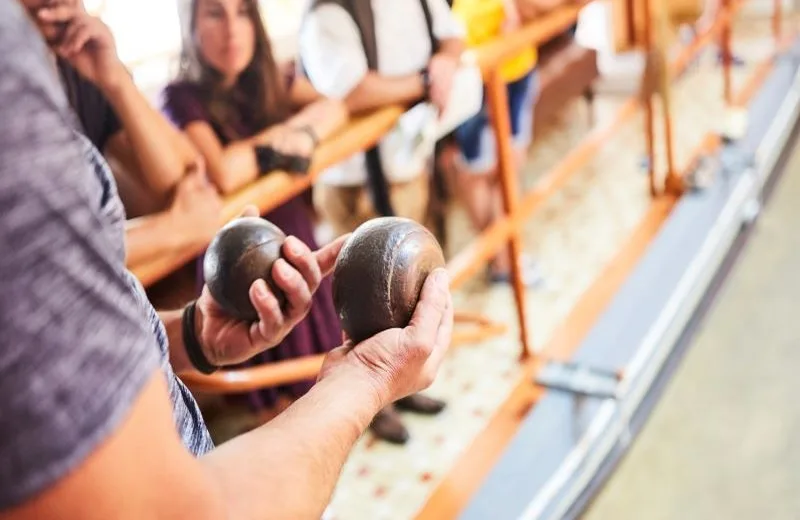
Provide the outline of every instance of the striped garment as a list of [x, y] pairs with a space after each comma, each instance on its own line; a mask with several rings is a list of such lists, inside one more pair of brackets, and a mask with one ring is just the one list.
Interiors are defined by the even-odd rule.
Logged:
[[75, 131], [75, 121], [39, 34], [16, 0], [0, 0], [0, 155], [0, 383], [0, 510], [19, 504], [53, 485], [79, 465], [122, 424], [147, 383], [155, 377], [166, 377], [177, 430], [188, 450], [198, 456], [214, 448], [196, 403], [170, 368], [166, 332], [143, 290], [125, 266], [123, 209], [107, 166], [94, 147]]

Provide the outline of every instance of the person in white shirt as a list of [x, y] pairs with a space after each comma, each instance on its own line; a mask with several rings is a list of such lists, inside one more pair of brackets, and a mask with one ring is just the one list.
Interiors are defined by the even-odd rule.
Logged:
[[[441, 109], [447, 104], [454, 75], [464, 48], [462, 27], [452, 15], [446, 0], [356, 0], [349, 3], [359, 9], [365, 7], [372, 10], [378, 69], [371, 71], [358, 25], [341, 1], [313, 2], [301, 28], [299, 46], [303, 68], [316, 89], [326, 96], [345, 100], [352, 113], [364, 112], [392, 104], [412, 104], [427, 98]], [[315, 190], [315, 204], [320, 212], [331, 224], [338, 235], [350, 231], [366, 220], [381, 213], [374, 205], [367, 187], [368, 174], [366, 154], [358, 154], [325, 172]], [[382, 148], [380, 159], [395, 214], [423, 221], [428, 200], [428, 160], [399, 164]], [[427, 2], [431, 31], [437, 48], [433, 49], [422, 1]]]
[[[452, 15], [446, 0], [313, 0], [300, 29], [299, 52], [303, 71], [318, 91], [327, 97], [344, 100], [351, 113], [365, 112], [393, 104], [411, 105], [427, 99], [441, 111], [446, 107], [463, 49], [463, 28]], [[367, 165], [379, 161], [391, 213], [423, 222], [428, 208], [430, 159], [399, 161], [379, 145], [377, 152], [360, 153], [325, 171], [314, 188], [314, 202], [318, 211], [331, 225], [337, 235], [347, 233], [371, 218], [387, 214], [387, 208], [375, 203], [376, 193], [368, 184], [371, 176]], [[386, 407], [373, 422], [372, 429], [379, 438], [401, 444], [407, 441], [408, 434], [394, 407]], [[396, 406], [410, 411], [431, 414], [441, 411], [445, 403], [415, 394]]]

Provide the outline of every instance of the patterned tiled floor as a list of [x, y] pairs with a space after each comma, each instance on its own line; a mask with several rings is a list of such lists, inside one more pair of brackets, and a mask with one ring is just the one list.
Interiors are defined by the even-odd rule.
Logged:
[[[519, 378], [517, 329], [511, 291], [506, 287], [488, 287], [478, 279], [455, 293], [457, 308], [479, 312], [510, 325], [506, 336], [477, 345], [453, 348], [430, 394], [448, 400], [448, 408], [437, 418], [404, 417], [413, 437], [405, 448], [374, 441], [369, 434], [360, 441], [346, 465], [330, 508], [333, 518], [347, 520], [412, 519], [433, 489], [507, 396]], [[523, 233], [525, 249], [539, 260], [546, 276], [545, 287], [528, 292], [529, 325], [536, 346], [541, 347], [630, 234], [648, 207], [647, 180], [643, 163], [644, 144], [642, 115], [637, 114], [581, 169], [560, 193], [550, 199], [528, 222]], [[685, 164], [694, 148], [724, 115], [721, 74], [712, 53], [707, 53], [678, 82], [673, 90], [675, 154], [678, 167]], [[580, 101], [567, 109], [562, 118], [539, 136], [524, 170], [523, 187], [532, 187], [541, 176], [561, 160], [588, 132], [586, 108]], [[734, 86], [741, 87], [755, 66], [773, 50], [766, 23], [751, 22], [736, 30], [736, 51], [747, 63], [734, 72]], [[452, 250], [457, 250], [472, 238], [462, 209], [455, 207], [449, 221]], [[607, 124], [624, 99], [603, 97], [598, 100], [595, 116], [599, 125]]]

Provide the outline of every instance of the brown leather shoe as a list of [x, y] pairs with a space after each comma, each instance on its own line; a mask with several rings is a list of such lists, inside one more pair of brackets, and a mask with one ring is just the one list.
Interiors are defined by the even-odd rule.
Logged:
[[395, 406], [400, 410], [413, 412], [425, 415], [435, 415], [441, 412], [446, 407], [446, 403], [443, 401], [435, 399], [419, 394], [413, 394], [395, 402]]
[[408, 431], [403, 424], [400, 416], [393, 406], [388, 406], [379, 412], [370, 424], [370, 428], [376, 437], [391, 443], [401, 445], [405, 444], [409, 440], [409, 435]]

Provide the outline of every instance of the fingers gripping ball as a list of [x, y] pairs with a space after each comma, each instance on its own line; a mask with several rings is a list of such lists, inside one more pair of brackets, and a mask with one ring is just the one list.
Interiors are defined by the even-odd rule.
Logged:
[[443, 252], [435, 237], [423, 226], [409, 219], [388, 217], [373, 219], [359, 227], [344, 246], [336, 262], [332, 281], [334, 302], [343, 329], [356, 344], [384, 330], [407, 326], [417, 305], [423, 285], [428, 275], [434, 270], [445, 265]]
[[205, 280], [211, 294], [224, 310], [233, 317], [245, 321], [257, 321], [258, 314], [250, 299], [249, 292], [251, 286], [257, 279], [264, 279], [281, 306], [285, 303], [285, 295], [272, 279], [272, 268], [274, 263], [281, 255], [281, 248], [287, 236], [278, 227], [267, 221], [256, 217], [247, 217], [235, 220], [221, 229], [210, 244], [206, 252], [203, 266]]

